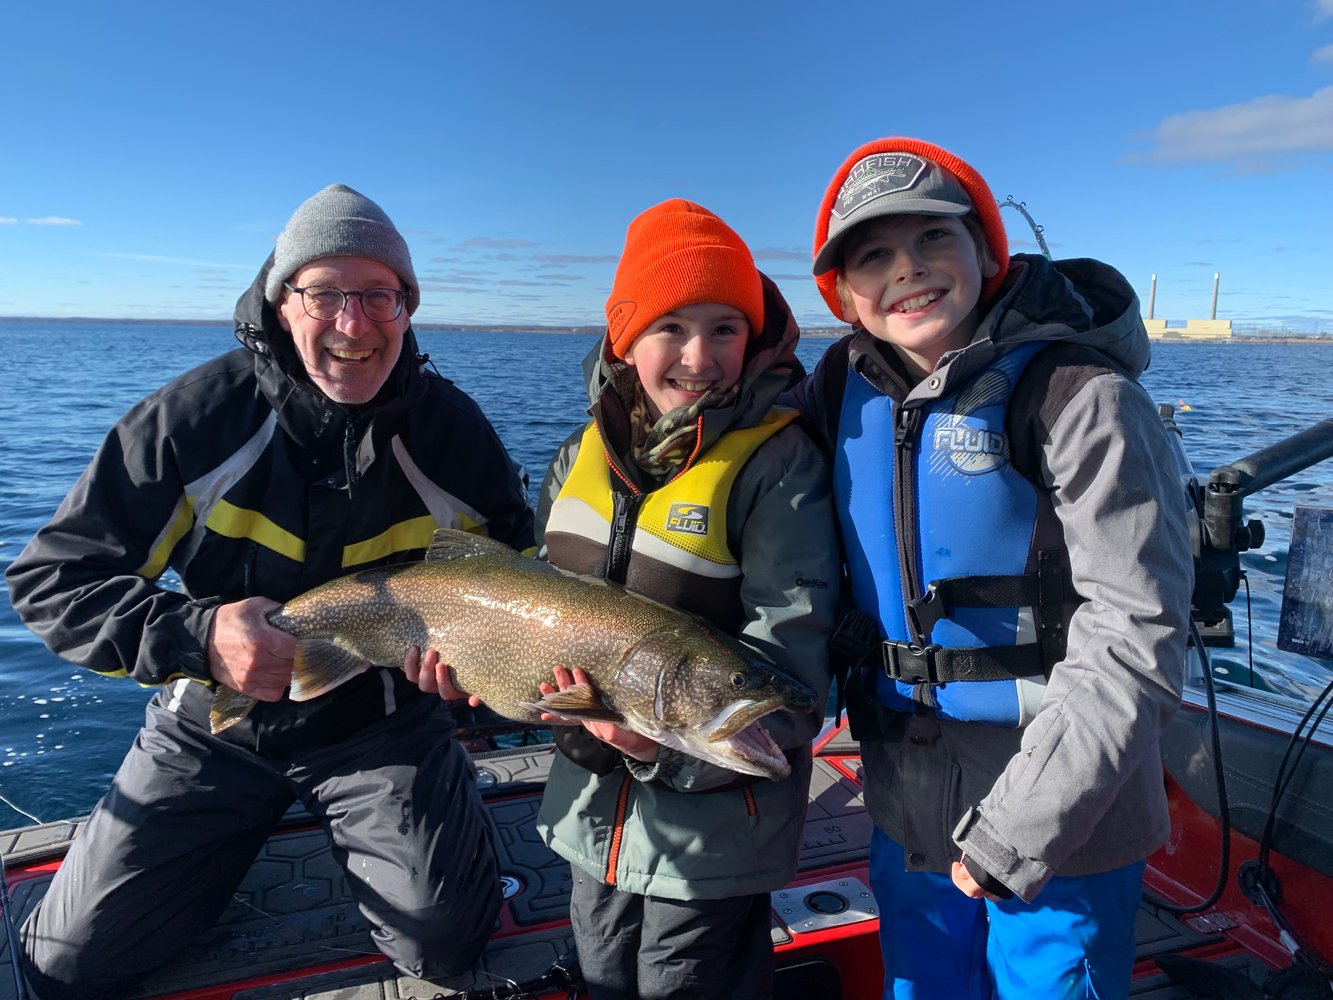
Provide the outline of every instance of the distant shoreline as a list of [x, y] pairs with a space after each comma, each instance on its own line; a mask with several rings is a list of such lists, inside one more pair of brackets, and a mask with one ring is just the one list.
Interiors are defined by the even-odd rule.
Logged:
[[[605, 330], [600, 326], [553, 326], [537, 325], [420, 323], [413, 326], [418, 332], [475, 333], [555, 334], [597, 336]], [[1317, 333], [1276, 335], [1264, 333], [1237, 333], [1229, 338], [1213, 338], [1169, 336], [1151, 338], [1152, 344], [1253, 344], [1280, 345], [1333, 344], [1333, 333]], [[48, 317], [0, 316], [0, 325], [43, 323], [60, 324], [89, 324], [180, 326], [218, 326], [230, 330], [233, 322], [224, 320], [136, 319], [89, 317]], [[849, 328], [812, 327], [801, 329], [801, 337], [809, 339], [837, 339], [849, 332]]]

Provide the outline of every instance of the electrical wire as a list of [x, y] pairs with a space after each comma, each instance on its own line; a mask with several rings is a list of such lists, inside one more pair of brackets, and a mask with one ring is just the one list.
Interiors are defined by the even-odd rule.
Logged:
[[[16, 923], [17, 915], [13, 911], [12, 902], [8, 892], [6, 863], [0, 851], [0, 916], [4, 921], [6, 938], [14, 980], [17, 1000], [26, 1000], [29, 996], [24, 975], [21, 966], [21, 952]], [[40, 819], [19, 807], [0, 793], [0, 801], [13, 810], [38, 825], [43, 824]]]
[[1209, 910], [1217, 903], [1225, 889], [1229, 874], [1231, 842], [1231, 824], [1222, 757], [1219, 717], [1211, 664], [1196, 623], [1190, 618], [1190, 637], [1197, 649], [1202, 662], [1207, 708], [1207, 718], [1210, 724], [1215, 779], [1217, 791], [1221, 843], [1218, 881], [1209, 896], [1200, 903], [1188, 906], [1178, 906], [1156, 897], [1150, 897], [1148, 901], [1157, 907], [1178, 915], [1188, 915]]
[[29, 995], [21, 964], [22, 953], [10, 896], [8, 892], [7, 879], [7, 872], [2, 851], [0, 854], [0, 914], [3, 918], [11, 968], [14, 980], [16, 1000], [28, 1000]]
[[1333, 705], [1333, 681], [1329, 682], [1307, 710], [1295, 728], [1279, 766], [1273, 789], [1269, 812], [1260, 842], [1257, 860], [1248, 864], [1253, 865], [1252, 892], [1246, 893], [1261, 903], [1278, 929], [1284, 944], [1296, 959], [1307, 963], [1327, 977], [1333, 978], [1333, 967], [1308, 945], [1281, 913], [1277, 900], [1279, 883], [1276, 874], [1269, 863], [1269, 856], [1272, 849], [1279, 806], [1293, 780], [1301, 759]]

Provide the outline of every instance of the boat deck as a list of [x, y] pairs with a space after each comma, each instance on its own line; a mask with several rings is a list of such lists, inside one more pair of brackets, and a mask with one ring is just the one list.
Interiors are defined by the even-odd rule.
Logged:
[[[508, 897], [480, 970], [470, 982], [430, 983], [399, 976], [370, 943], [367, 924], [349, 898], [342, 873], [330, 854], [324, 833], [299, 814], [291, 814], [269, 842], [217, 925], [179, 960], [144, 983], [138, 996], [197, 1000], [295, 998], [306, 1000], [398, 1000], [447, 996], [449, 988], [484, 990], [505, 997], [508, 984], [530, 984], [533, 997], [566, 997], [569, 983], [562, 974], [574, 946], [566, 918], [569, 880], [568, 865], [550, 853], [535, 834], [534, 821], [553, 748], [544, 746], [474, 755], [487, 804], [499, 832], [500, 863]], [[773, 935], [779, 966], [775, 997], [878, 998], [881, 974], [875, 909], [865, 859], [872, 826], [861, 802], [856, 745], [840, 735], [817, 757], [798, 878], [774, 899]], [[1165, 954], [1190, 954], [1243, 971], [1255, 961], [1202, 918], [1187, 922], [1145, 903], [1137, 923], [1138, 959], [1133, 997], [1155, 1000], [1184, 997], [1152, 959]], [[79, 821], [18, 829], [1, 835], [13, 912], [20, 921], [43, 894], [63, 848], [79, 832]], [[0, 939], [0, 1000], [17, 1000], [9, 947]]]

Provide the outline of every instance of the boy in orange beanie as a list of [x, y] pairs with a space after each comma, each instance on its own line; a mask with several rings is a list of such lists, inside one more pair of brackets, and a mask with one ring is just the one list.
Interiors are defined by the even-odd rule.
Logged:
[[[825, 640], [835, 621], [838, 563], [825, 456], [775, 398], [804, 373], [793, 352], [799, 329], [776, 286], [757, 271], [746, 245], [716, 214], [675, 198], [650, 208], [632, 221], [606, 310], [608, 331], [588, 359], [592, 421], [562, 445], [544, 481], [537, 516], [545, 558], [563, 569], [604, 578], [700, 615], [738, 637], [824, 697], [829, 687]], [[537, 825], [547, 843], [573, 865], [571, 920], [591, 998], [768, 998], [773, 972], [769, 894], [795, 875], [811, 769], [810, 741], [820, 726], [819, 716], [776, 713], [763, 720], [774, 745], [760, 751], [789, 773], [779, 780], [743, 776], [606, 724], [556, 728], [558, 745]], [[558, 672], [561, 686], [582, 678]]]
[[826, 430], [834, 458], [834, 489], [855, 618], [880, 640], [857, 649], [848, 707], [862, 748], [865, 797], [872, 818], [871, 877], [880, 909], [887, 998], [1124, 998], [1128, 991], [1144, 859], [1169, 833], [1158, 737], [1180, 700], [1193, 562], [1172, 452], [1156, 410], [1135, 379], [1149, 361], [1149, 345], [1132, 289], [1114, 269], [1095, 261], [1010, 255], [996, 203], [982, 176], [950, 152], [919, 140], [889, 137], [861, 146], [835, 172], [816, 217], [813, 271], [833, 314], [854, 325], [795, 394], [798, 404]]

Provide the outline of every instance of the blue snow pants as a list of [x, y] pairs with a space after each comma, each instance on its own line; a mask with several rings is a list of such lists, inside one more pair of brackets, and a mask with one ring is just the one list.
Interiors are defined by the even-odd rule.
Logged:
[[1128, 995], [1135, 950], [1134, 923], [1140, 900], [1144, 862], [1137, 862], [1109, 872], [1085, 876], [1052, 878], [1031, 904], [1015, 897], [995, 903], [963, 896], [947, 874], [905, 871], [902, 848], [876, 827], [872, 836], [870, 856], [872, 886], [880, 911], [880, 936], [885, 968], [884, 1000], [1125, 1000]]

